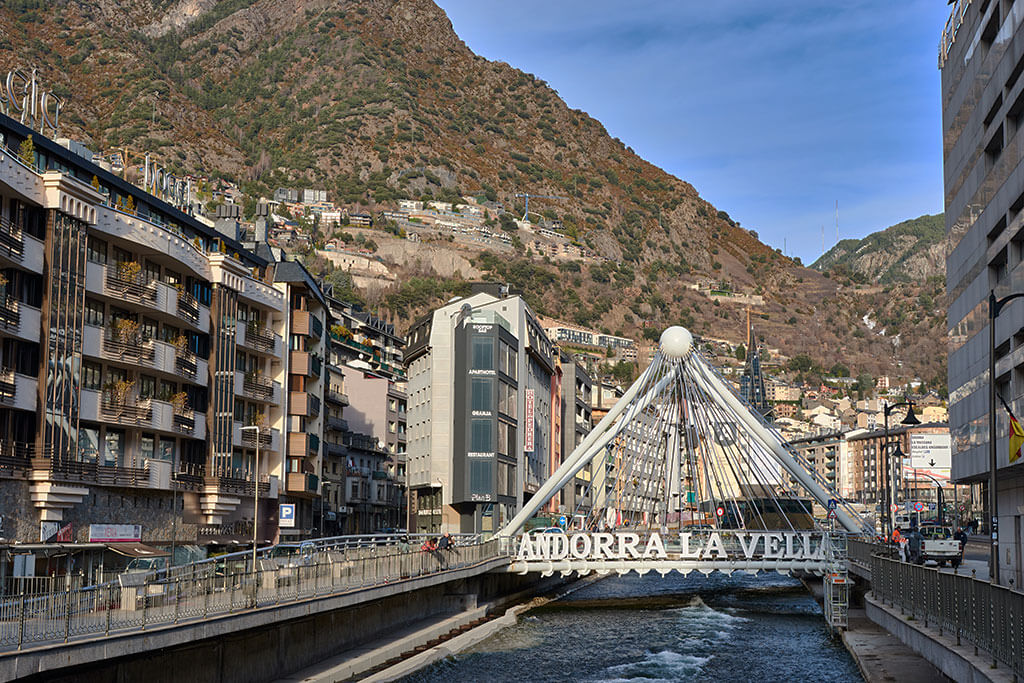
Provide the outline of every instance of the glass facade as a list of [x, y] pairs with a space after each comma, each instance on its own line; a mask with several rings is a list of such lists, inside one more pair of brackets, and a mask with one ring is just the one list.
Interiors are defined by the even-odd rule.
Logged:
[[211, 318], [215, 327], [211, 332], [213, 351], [210, 358], [210, 366], [213, 385], [209, 415], [209, 439], [212, 449], [213, 467], [219, 471], [231, 470], [233, 463], [234, 397], [236, 362], [236, 329], [238, 302], [237, 292], [219, 285], [213, 288]]
[[46, 246], [45, 265], [49, 273], [49, 285], [43, 311], [46, 326], [47, 341], [43, 348], [44, 354], [45, 381], [42, 393], [42, 452], [56, 459], [78, 459], [79, 398], [84, 314], [87, 224], [57, 211], [50, 211]]

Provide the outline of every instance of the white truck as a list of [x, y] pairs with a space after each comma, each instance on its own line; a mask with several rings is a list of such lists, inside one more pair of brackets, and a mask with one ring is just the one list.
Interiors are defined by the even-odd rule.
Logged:
[[941, 566], [948, 562], [954, 568], [960, 565], [963, 553], [960, 541], [954, 538], [952, 526], [922, 525], [919, 530], [923, 538], [921, 554], [921, 559], [926, 562], [931, 560], [936, 562]]

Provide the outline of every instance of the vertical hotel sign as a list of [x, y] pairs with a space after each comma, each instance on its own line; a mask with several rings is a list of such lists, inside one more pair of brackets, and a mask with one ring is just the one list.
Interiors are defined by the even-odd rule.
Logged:
[[533, 389], [525, 389], [524, 425], [525, 434], [524, 435], [524, 452], [531, 453], [535, 451], [535, 445], [534, 441], [535, 435], [534, 407], [535, 403], [535, 393]]

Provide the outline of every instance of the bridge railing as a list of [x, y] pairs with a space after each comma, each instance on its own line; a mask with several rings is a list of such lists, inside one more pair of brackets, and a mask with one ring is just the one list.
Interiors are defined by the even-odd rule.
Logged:
[[117, 582], [91, 587], [22, 594], [0, 598], [0, 652], [35, 643], [61, 643], [83, 635], [105, 636], [197, 619], [313, 599], [475, 565], [504, 555], [497, 539], [481, 543], [456, 546], [449, 550], [421, 551], [418, 547], [388, 548], [384, 552], [320, 551], [310, 556], [257, 560], [257, 567], [229, 573], [206, 571], [189, 576], [159, 577], [143, 574], [122, 574]]
[[887, 557], [891, 556], [893, 551], [891, 547], [884, 544], [875, 542], [871, 540], [849, 538], [848, 543], [848, 560], [866, 569], [870, 570], [872, 565], [872, 557], [877, 554]]
[[875, 555], [871, 563], [872, 592], [876, 598], [921, 622], [955, 638], [958, 645], [964, 640], [989, 653], [994, 667], [1001, 664], [1010, 668], [1019, 680], [1024, 674], [1024, 638], [1020, 635], [1024, 621], [1024, 593], [990, 583], [965, 574], [954, 574]]

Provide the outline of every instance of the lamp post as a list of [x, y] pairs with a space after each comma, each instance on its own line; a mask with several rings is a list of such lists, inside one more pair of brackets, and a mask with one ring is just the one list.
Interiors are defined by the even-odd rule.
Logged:
[[259, 444], [261, 432], [261, 427], [258, 425], [249, 425], [240, 427], [243, 432], [247, 430], [253, 430], [255, 435], [255, 455], [254, 478], [254, 506], [253, 511], [254, 515], [253, 526], [252, 573], [255, 587], [256, 568], [258, 539], [258, 498], [259, 476]]
[[1024, 296], [1024, 293], [1016, 293], [997, 299], [992, 288], [988, 301], [989, 335], [989, 466], [989, 495], [990, 517], [990, 579], [992, 583], [999, 584], [998, 543], [998, 524], [996, 480], [997, 464], [996, 437], [996, 418], [995, 414], [996, 394], [995, 361], [996, 340], [995, 335], [995, 321], [1004, 306], [1014, 299]]
[[883, 452], [882, 456], [885, 475], [885, 480], [883, 484], [884, 502], [883, 518], [885, 522], [883, 528], [887, 542], [890, 537], [893, 529], [892, 509], [895, 499], [895, 478], [893, 474], [893, 467], [889, 461], [889, 416], [897, 407], [908, 406], [907, 414], [901, 422], [902, 425], [915, 425], [920, 423], [913, 411], [914, 402], [908, 399], [899, 403], [887, 404], [883, 407], [884, 429]]

